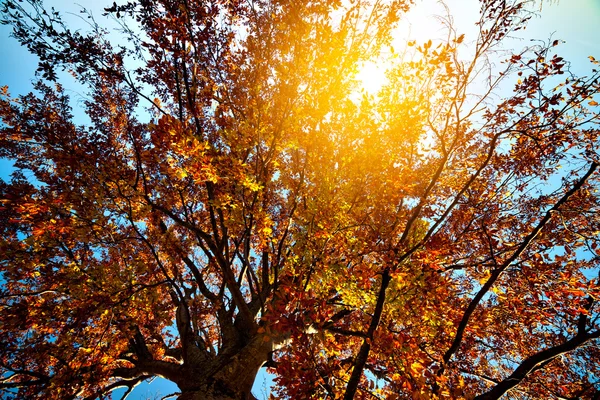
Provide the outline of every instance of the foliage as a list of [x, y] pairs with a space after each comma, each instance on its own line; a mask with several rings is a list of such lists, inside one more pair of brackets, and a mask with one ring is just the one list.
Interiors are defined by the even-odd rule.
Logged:
[[[447, 41], [409, 44], [394, 55], [388, 82], [376, 96], [360, 91], [357, 72], [364, 61], [381, 59], [390, 48], [393, 27], [411, 2], [236, 0], [142, 0], [109, 6], [105, 11], [121, 24], [127, 43], [111, 44], [105, 31], [92, 20], [90, 34], [70, 30], [55, 11], [46, 12], [38, 0], [3, 3], [3, 19], [14, 27], [14, 36], [41, 59], [36, 93], [14, 98], [4, 87], [0, 99], [0, 156], [15, 161], [12, 181], [0, 183], [1, 257], [0, 391], [23, 398], [97, 398], [157, 375], [177, 383], [183, 399], [248, 398], [257, 372], [264, 364], [276, 375], [276, 393], [283, 398], [500, 398], [597, 398], [599, 391], [599, 299], [598, 96], [600, 74], [592, 57], [590, 75], [576, 77], [556, 51], [559, 41], [543, 43], [506, 56], [499, 68], [490, 68], [489, 59], [512, 33], [524, 27], [535, 4], [520, 0], [480, 0], [479, 37], [468, 39], [449, 25]], [[62, 68], [89, 89], [83, 106], [90, 122], [77, 125], [63, 88], [55, 82]], [[495, 101], [501, 82], [516, 82], [510, 95]]]

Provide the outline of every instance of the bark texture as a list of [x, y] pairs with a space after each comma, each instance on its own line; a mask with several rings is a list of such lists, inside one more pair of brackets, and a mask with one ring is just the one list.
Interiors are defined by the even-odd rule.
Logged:
[[262, 335], [256, 335], [242, 348], [224, 352], [208, 362], [199, 363], [192, 368], [183, 367], [181, 375], [175, 380], [182, 393], [179, 397], [180, 400], [255, 400], [251, 392], [254, 381], [259, 370], [267, 360], [269, 354], [273, 348], [273, 341]]

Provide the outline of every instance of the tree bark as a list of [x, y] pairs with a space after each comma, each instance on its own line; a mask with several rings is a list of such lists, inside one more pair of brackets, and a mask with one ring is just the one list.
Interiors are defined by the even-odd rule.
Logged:
[[176, 382], [182, 392], [178, 400], [256, 400], [251, 391], [258, 372], [268, 359], [268, 355], [273, 349], [273, 341], [262, 335], [257, 335], [251, 339], [247, 345], [235, 352], [218, 355], [211, 363], [204, 363], [186, 370], [185, 365], [181, 376]]

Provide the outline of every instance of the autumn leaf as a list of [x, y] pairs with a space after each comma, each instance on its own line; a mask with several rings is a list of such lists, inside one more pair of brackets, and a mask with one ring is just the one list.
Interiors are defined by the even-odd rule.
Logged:
[[[5, 0], [1, 12], [14, 37], [41, 61], [33, 93], [15, 96], [0, 88], [0, 157], [11, 164], [12, 178], [0, 181], [0, 397], [31, 399], [99, 399], [117, 395], [159, 375], [177, 385], [180, 398], [251, 399], [258, 373], [265, 366], [274, 379], [270, 397], [283, 399], [442, 398], [596, 398], [598, 393], [600, 328], [598, 236], [600, 231], [598, 103], [600, 72], [560, 57], [558, 40], [526, 45], [515, 39], [536, 10], [531, 2], [482, 1], [470, 45], [451, 16], [418, 41], [397, 35], [410, 7], [422, 6], [412, 1], [179, 1], [135, 1], [108, 4], [106, 17], [117, 18], [120, 26], [88, 16], [85, 28], [36, 1]], [[361, 77], [368, 65], [375, 66], [378, 90], [369, 90]], [[85, 98], [74, 102], [71, 93], [85, 93]]]

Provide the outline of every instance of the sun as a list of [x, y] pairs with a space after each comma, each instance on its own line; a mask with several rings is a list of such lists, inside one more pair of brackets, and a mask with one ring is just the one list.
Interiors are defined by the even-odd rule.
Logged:
[[367, 61], [360, 66], [356, 76], [360, 88], [370, 94], [376, 94], [387, 81], [386, 72], [389, 67], [388, 63], [382, 62]]

